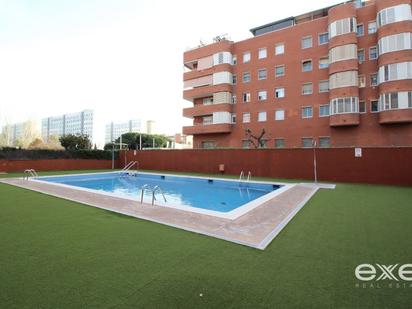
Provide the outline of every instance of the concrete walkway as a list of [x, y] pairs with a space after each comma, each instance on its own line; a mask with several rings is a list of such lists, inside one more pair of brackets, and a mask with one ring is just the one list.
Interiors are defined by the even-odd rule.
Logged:
[[0, 182], [39, 192], [88, 205], [134, 217], [159, 223], [217, 238], [264, 250], [285, 226], [316, 192], [320, 188], [334, 188], [334, 186], [326, 186], [310, 184], [298, 184], [235, 220], [230, 220], [166, 207], [150, 205], [123, 199], [80, 190], [64, 188], [59, 186], [14, 178], [0, 179]]

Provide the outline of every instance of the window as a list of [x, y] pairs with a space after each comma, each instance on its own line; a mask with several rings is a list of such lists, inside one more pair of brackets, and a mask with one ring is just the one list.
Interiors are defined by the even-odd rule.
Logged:
[[236, 65], [237, 63], [237, 56], [235, 55], [233, 55], [232, 60], [232, 65]]
[[243, 113], [243, 123], [250, 123], [250, 113]]
[[311, 83], [306, 83], [302, 85], [302, 95], [309, 95], [313, 93], [313, 84]]
[[284, 148], [285, 146], [285, 142], [283, 138], [278, 138], [276, 139], [275, 140], [275, 148]]
[[237, 82], [237, 76], [236, 75], [232, 75], [232, 83], [234, 86]]
[[213, 104], [214, 100], [213, 101], [213, 97], [208, 97], [210, 98], [204, 98], [202, 101], [204, 106], [205, 105], [209, 105]]
[[280, 43], [276, 45], [275, 48], [275, 55], [279, 55], [284, 54], [285, 48], [284, 44], [282, 43]]
[[260, 48], [258, 52], [258, 57], [259, 59], [263, 59], [267, 57], [267, 49], [265, 48]]
[[330, 146], [330, 137], [319, 137], [319, 147], [322, 148], [329, 148]]
[[285, 66], [283, 65], [279, 65], [281, 66], [276, 66], [275, 69], [275, 75], [276, 77], [280, 77], [285, 75]]
[[352, 87], [358, 86], [358, 72], [356, 71], [347, 71], [345, 72], [341, 72], [330, 75], [329, 82], [329, 88], [332, 89], [346, 87]]
[[383, 82], [399, 80], [408, 79], [412, 79], [412, 62], [403, 62], [401, 63], [396, 63], [385, 65], [379, 68], [379, 82], [383, 83]]
[[380, 56], [381, 55], [385, 53], [404, 50], [408, 50], [412, 49], [412, 35], [409, 31], [405, 33], [400, 33], [383, 37], [379, 40], [378, 44], [379, 50], [378, 52]]
[[311, 48], [312, 46], [312, 38], [313, 37], [310, 36], [302, 38], [301, 43], [302, 50], [303, 49]]
[[360, 49], [359, 51], [358, 49], [358, 61], [360, 62], [364, 62], [365, 60], [365, 53], [364, 49]]
[[202, 141], [201, 143], [201, 147], [204, 149], [211, 149], [216, 148], [216, 143], [213, 141]]
[[389, 110], [402, 108], [407, 108], [408, 106], [408, 92], [394, 92], [390, 93], [386, 93], [381, 95], [379, 101], [379, 111]]
[[408, 93], [408, 108], [412, 108], [412, 91], [411, 91], [409, 92]]
[[330, 107], [329, 104], [324, 104], [326, 105], [320, 105], [319, 108], [319, 117], [325, 117], [329, 116], [330, 112], [329, 114]]
[[313, 139], [311, 138], [302, 138], [302, 147], [305, 148], [312, 148], [313, 146]]
[[249, 92], [245, 92], [244, 94], [243, 92], [243, 102], [245, 103], [250, 102], [250, 94]]
[[276, 110], [275, 113], [275, 119], [276, 121], [280, 121], [285, 119], [285, 111], [283, 110]]
[[259, 91], [258, 94], [258, 100], [261, 101], [267, 100], [267, 91]]
[[243, 75], [243, 83], [249, 83], [251, 79], [250, 74], [249, 72], [244, 72]]
[[265, 80], [267, 77], [267, 70], [265, 69], [260, 69], [258, 72], [258, 80]]
[[319, 59], [319, 69], [325, 69], [329, 67], [329, 57], [323, 57]]
[[285, 96], [285, 88], [276, 88], [275, 91], [275, 98], [284, 98]]
[[345, 18], [334, 22], [329, 25], [329, 37], [332, 38], [336, 36], [354, 32], [356, 31], [356, 18], [352, 17], [353, 18]]
[[358, 75], [358, 82], [359, 88], [363, 88], [366, 87], [366, 79], [364, 75], [360, 75], [359, 77]]
[[313, 116], [313, 110], [311, 106], [307, 106], [309, 107], [302, 107], [302, 118], [312, 118]]
[[242, 143], [242, 148], [245, 149], [249, 149], [250, 147], [250, 141], [248, 140], [243, 140]]
[[331, 103], [330, 113], [331, 115], [347, 113], [358, 113], [359, 111], [359, 101], [358, 97], [346, 97], [342, 98], [336, 98], [331, 100], [330, 105]]
[[371, 106], [371, 111], [372, 113], [380, 111], [379, 110], [378, 101], [376, 100], [374, 100], [370, 102]]
[[363, 36], [364, 34], [364, 25], [362, 24], [358, 24], [357, 27], [357, 36]]
[[231, 115], [231, 122], [232, 124], [236, 124], [236, 114], [234, 113], [232, 114]]
[[305, 72], [312, 71], [312, 60], [306, 60], [302, 62], [302, 72]]
[[245, 52], [243, 55], [243, 63], [247, 63], [250, 62], [251, 56], [250, 52]]
[[376, 21], [372, 21], [368, 23], [368, 34], [373, 34], [377, 32], [377, 26]]
[[258, 112], [258, 121], [261, 122], [265, 122], [267, 119], [267, 113], [265, 112]]
[[398, 5], [386, 8], [378, 12], [378, 26], [381, 27], [387, 24], [398, 22], [406, 20], [412, 20], [411, 10], [411, 6], [408, 4], [401, 4], [399, 5]]
[[370, 47], [369, 50], [369, 60], [376, 60], [378, 57], [378, 50], [376, 46], [372, 47]]
[[319, 84], [319, 92], [321, 93], [328, 92], [329, 90], [329, 80], [323, 80], [325, 81], [320, 81]]
[[331, 49], [329, 53], [330, 63], [332, 63], [345, 60], [353, 59], [357, 59], [357, 45], [355, 44], [346, 44], [348, 45], [339, 46]]
[[327, 44], [329, 41], [329, 33], [325, 32], [327, 33], [323, 33], [319, 34], [319, 45]]
[[236, 95], [232, 95], [232, 104], [236, 104], [237, 102], [237, 96]]
[[213, 116], [204, 116], [202, 119], [203, 126], [204, 125], [208, 125], [213, 124]]
[[362, 113], [366, 113], [366, 105], [364, 101], [360, 101], [359, 104], [359, 112]]
[[375, 74], [371, 74], [370, 77], [370, 85], [373, 87], [378, 85], [378, 75], [376, 72]]

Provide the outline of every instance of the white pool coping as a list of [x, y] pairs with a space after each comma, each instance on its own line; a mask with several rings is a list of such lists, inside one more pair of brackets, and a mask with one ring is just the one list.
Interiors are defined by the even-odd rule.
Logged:
[[[174, 205], [156, 201], [156, 205], [184, 211], [186, 211], [231, 220], [235, 220], [279, 195], [297, 185], [294, 184], [278, 182], [252, 181], [250, 183], [274, 185], [280, 185], [281, 187], [250, 202], [228, 212], [222, 212], [198, 208], [186, 205]], [[75, 174], [69, 174], [46, 176], [40, 176], [33, 178], [29, 178], [30, 181], [52, 185], [82, 191], [129, 200], [135, 201], [139, 202], [138, 195], [136, 195], [136, 199], [126, 195], [107, 192], [105, 191], [85, 188], [47, 181], [38, 180], [44, 178], [58, 178], [68, 176], [74, 176], [122, 173], [122, 171], [114, 171], [112, 172], [93, 173]], [[138, 172], [138, 174], [153, 175], [169, 177], [188, 178], [211, 180], [235, 182], [239, 184], [239, 180], [213, 177], [191, 176], [179, 175], [164, 173], [158, 173]], [[141, 190], [138, 187], [137, 193]], [[244, 180], [243, 183], [247, 183]]]

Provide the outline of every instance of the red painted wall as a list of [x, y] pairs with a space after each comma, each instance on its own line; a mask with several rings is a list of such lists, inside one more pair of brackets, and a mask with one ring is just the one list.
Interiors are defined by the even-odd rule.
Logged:
[[[70, 170], [100, 169], [110, 169], [112, 166], [112, 160], [100, 160], [78, 159], [52, 159], [50, 160], [0, 160], [0, 172], [22, 172], [26, 169], [34, 169], [37, 171], [47, 171]], [[118, 162], [115, 162], [116, 167]]]
[[[313, 179], [313, 149], [252, 149], [248, 150], [238, 149], [220, 149], [218, 150], [153, 150], [137, 151], [135, 156], [132, 150], [127, 153], [127, 161], [137, 160], [141, 169], [186, 172], [219, 173], [219, 164], [225, 164], [225, 174], [239, 175], [242, 170], [246, 173], [250, 170], [253, 176], [296, 179]], [[355, 158], [354, 153], [354, 148], [340, 148], [316, 149], [318, 169], [318, 179], [324, 181], [399, 185], [412, 186], [412, 146], [403, 148], [362, 148], [362, 158]], [[120, 166], [124, 166], [124, 155], [120, 155]]]

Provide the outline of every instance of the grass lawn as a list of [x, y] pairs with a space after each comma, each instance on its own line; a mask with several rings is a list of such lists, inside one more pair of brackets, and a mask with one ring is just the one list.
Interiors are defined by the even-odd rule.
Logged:
[[412, 287], [388, 288], [389, 281], [380, 281], [380, 287], [356, 287], [357, 280], [354, 276], [354, 268], [360, 263], [398, 264], [412, 263], [412, 188], [381, 186], [339, 184], [335, 190], [320, 190], [278, 236], [265, 251], [261, 251], [212, 238], [86, 206], [0, 183], [0, 308], [262, 308], [410, 308], [412, 301]]

